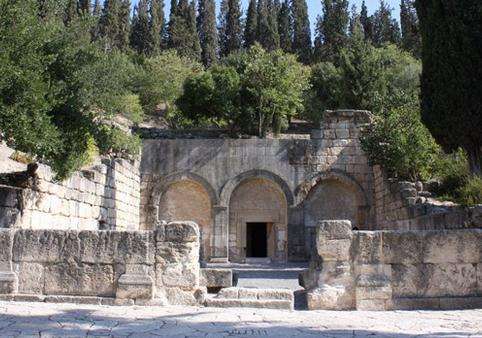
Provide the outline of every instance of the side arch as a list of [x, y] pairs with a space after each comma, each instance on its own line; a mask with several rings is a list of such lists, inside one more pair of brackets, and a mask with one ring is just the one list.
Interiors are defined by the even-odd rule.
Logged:
[[292, 206], [294, 203], [294, 196], [288, 184], [279, 176], [269, 171], [254, 169], [240, 174], [227, 182], [223, 187], [220, 194], [219, 202], [221, 206], [229, 206], [230, 199], [234, 190], [244, 181], [250, 179], [257, 178], [261, 178], [269, 180], [277, 184], [285, 196], [288, 206]]

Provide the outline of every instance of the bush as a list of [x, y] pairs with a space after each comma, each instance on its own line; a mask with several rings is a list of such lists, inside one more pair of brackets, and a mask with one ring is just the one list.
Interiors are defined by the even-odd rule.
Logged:
[[435, 168], [440, 151], [438, 146], [428, 131], [422, 123], [418, 111], [414, 109], [406, 107], [402, 107], [391, 111], [384, 116], [376, 116], [373, 124], [367, 127], [362, 134], [361, 142], [363, 150], [366, 152], [371, 163], [380, 165], [387, 171], [389, 175], [402, 179], [413, 180], [427, 180], [431, 178]]
[[459, 188], [456, 192], [455, 201], [461, 204], [466, 206], [470, 206], [480, 204], [482, 204], [482, 177], [474, 175], [469, 177], [464, 185]]

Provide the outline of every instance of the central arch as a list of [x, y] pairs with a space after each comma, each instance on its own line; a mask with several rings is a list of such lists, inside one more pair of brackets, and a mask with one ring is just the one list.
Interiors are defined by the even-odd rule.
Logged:
[[285, 192], [277, 182], [265, 177], [254, 176], [243, 179], [233, 190], [229, 200], [229, 260], [235, 262], [245, 262], [247, 258], [264, 256], [274, 261], [285, 261], [287, 248], [287, 214], [288, 202]]

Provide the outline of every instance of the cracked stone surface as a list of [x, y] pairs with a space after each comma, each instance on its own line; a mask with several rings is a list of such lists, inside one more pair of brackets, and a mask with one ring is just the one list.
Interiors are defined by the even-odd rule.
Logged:
[[279, 337], [482, 337], [482, 310], [446, 311], [411, 311], [377, 312], [291, 311], [256, 309], [225, 309], [190, 307], [118, 307], [66, 304], [0, 302], [0, 337], [245, 337], [254, 336]]

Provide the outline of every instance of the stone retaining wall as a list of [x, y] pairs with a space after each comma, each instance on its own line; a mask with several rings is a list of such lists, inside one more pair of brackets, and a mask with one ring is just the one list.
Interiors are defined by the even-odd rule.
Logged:
[[350, 221], [321, 221], [318, 227], [316, 249], [308, 272], [303, 277], [305, 285], [309, 290], [307, 296], [309, 309], [348, 309], [369, 310], [412, 309], [439, 309], [482, 308], [482, 229], [475, 229], [408, 231], [352, 231]]
[[195, 223], [172, 223], [159, 226], [153, 231], [97, 231], [6, 229], [0, 230], [0, 294], [7, 299], [25, 299], [45, 301], [72, 301], [115, 305], [142, 304], [198, 304], [197, 296], [203, 294], [199, 288], [199, 230]]
[[50, 166], [31, 164], [26, 172], [13, 173], [2, 175], [0, 182], [4, 184], [0, 186], [0, 228], [10, 228], [15, 227], [37, 229], [65, 229], [88, 230], [100, 229], [137, 230], [139, 226], [140, 184], [139, 162], [120, 159], [104, 159], [101, 164], [96, 165], [87, 170], [74, 173], [70, 178], [62, 182], [56, 181]]
[[449, 202], [442, 202], [430, 198], [430, 193], [423, 191], [423, 185], [420, 181], [416, 183], [396, 180], [387, 178], [380, 166], [377, 165], [373, 167], [374, 177], [374, 201], [376, 213], [376, 229], [383, 230], [428, 230], [445, 229], [468, 228], [482, 228], [482, 206], [468, 208]]

